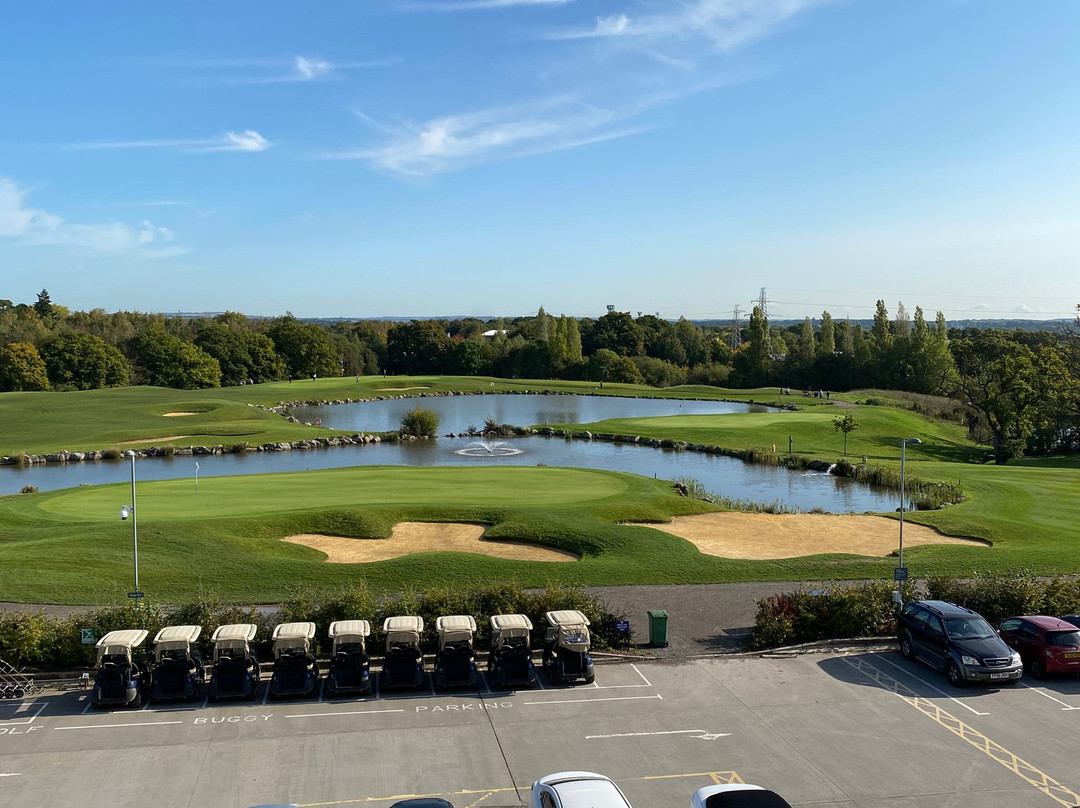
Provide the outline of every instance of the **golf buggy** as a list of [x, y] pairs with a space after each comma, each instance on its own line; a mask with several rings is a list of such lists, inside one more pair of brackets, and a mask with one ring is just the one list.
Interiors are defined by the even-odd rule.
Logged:
[[272, 633], [274, 660], [273, 670], [269, 685], [269, 697], [274, 698], [289, 696], [315, 696], [317, 689], [319, 670], [312, 643], [316, 630], [314, 622], [294, 622], [276, 625]]
[[209, 700], [214, 701], [224, 698], [236, 698], [255, 699], [260, 678], [260, 672], [258, 660], [250, 646], [259, 628], [254, 624], [228, 624], [217, 627], [211, 637], [213, 644], [213, 668], [208, 689]]
[[534, 666], [531, 657], [531, 631], [533, 627], [531, 620], [525, 614], [491, 615], [491, 649], [488, 661], [488, 670], [492, 680], [491, 685], [492, 689], [523, 685], [531, 688], [536, 686], [537, 680]]
[[205, 682], [205, 669], [196, 643], [202, 631], [202, 626], [183, 625], [163, 627], [154, 638], [154, 657], [153, 680], [150, 695], [152, 701], [183, 699], [193, 701], [199, 699], [201, 689]]
[[424, 678], [423, 659], [420, 647], [420, 637], [423, 630], [423, 619], [418, 616], [394, 616], [384, 619], [383, 630], [386, 636], [386, 647], [383, 665], [382, 686], [387, 689], [400, 688], [420, 688], [423, 684]]
[[476, 685], [478, 677], [473, 644], [473, 639], [477, 628], [475, 620], [471, 615], [439, 616], [436, 621], [436, 630], [438, 637], [438, 648], [434, 665], [435, 686], [440, 688], [463, 687], [471, 687]]
[[97, 670], [91, 697], [93, 709], [103, 709], [109, 706], [129, 706], [135, 708], [141, 707], [151, 686], [152, 676], [149, 665], [144, 661], [134, 659], [135, 652], [144, 642], [148, 633], [145, 629], [128, 629], [109, 632], [96, 642]]
[[543, 667], [549, 678], [554, 684], [568, 684], [583, 680], [587, 685], [594, 682], [594, 670], [592, 658], [589, 654], [590, 645], [589, 620], [584, 614], [576, 610], [558, 610], [546, 612], [547, 629], [543, 657]]
[[371, 682], [369, 670], [369, 659], [366, 649], [366, 639], [370, 634], [370, 623], [365, 620], [343, 620], [332, 622], [329, 627], [329, 637], [332, 642], [332, 652], [325, 686], [326, 694], [330, 699], [341, 693], [357, 692], [367, 696], [371, 691]]

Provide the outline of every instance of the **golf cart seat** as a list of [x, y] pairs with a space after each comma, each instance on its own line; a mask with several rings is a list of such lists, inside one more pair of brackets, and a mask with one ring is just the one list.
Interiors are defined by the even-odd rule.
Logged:
[[165, 627], [158, 632], [154, 639], [154, 653], [155, 659], [154, 680], [151, 692], [151, 700], [183, 699], [194, 700], [199, 697], [201, 688], [205, 681], [205, 671], [197, 644], [202, 631], [202, 626], [184, 625]]
[[331, 622], [328, 635], [332, 642], [332, 650], [326, 682], [327, 695], [332, 697], [341, 692], [358, 692], [364, 695], [368, 694], [371, 688], [370, 671], [370, 660], [367, 652], [366, 641], [371, 632], [370, 623], [365, 620], [343, 620]]

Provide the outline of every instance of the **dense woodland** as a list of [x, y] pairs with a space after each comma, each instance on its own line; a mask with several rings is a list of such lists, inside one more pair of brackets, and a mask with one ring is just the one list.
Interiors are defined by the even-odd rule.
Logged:
[[786, 328], [773, 327], [756, 306], [737, 338], [731, 326], [707, 326], [611, 311], [595, 319], [548, 315], [541, 307], [536, 316], [483, 321], [478, 319], [338, 322], [327, 326], [300, 320], [290, 314], [275, 318], [251, 318], [233, 311], [205, 319], [133, 312], [69, 311], [43, 290], [32, 304], [0, 300], [0, 390], [80, 390], [137, 384], [189, 389], [303, 378], [379, 374], [442, 374], [641, 383], [659, 387], [694, 384], [741, 388], [777, 385], [793, 389], [840, 391], [872, 388], [947, 397], [958, 403], [951, 416], [966, 419], [973, 436], [993, 446], [998, 463], [1025, 454], [1080, 450], [1080, 328], [1050, 331], [949, 330], [941, 312], [928, 322], [919, 306], [910, 314], [901, 302], [892, 316], [880, 300], [871, 327], [823, 315]]

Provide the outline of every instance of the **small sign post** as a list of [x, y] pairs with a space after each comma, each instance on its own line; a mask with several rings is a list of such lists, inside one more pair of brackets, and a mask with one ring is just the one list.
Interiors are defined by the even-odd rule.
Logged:
[[615, 628], [616, 632], [624, 633], [628, 633], [630, 630], [630, 626], [629, 621], [624, 620], [620, 620], [615, 622]]
[[908, 567], [895, 567], [894, 570], [894, 581], [900, 582], [908, 580]]
[[95, 629], [80, 628], [81, 636], [81, 644], [86, 645], [94, 645], [97, 640], [97, 635]]

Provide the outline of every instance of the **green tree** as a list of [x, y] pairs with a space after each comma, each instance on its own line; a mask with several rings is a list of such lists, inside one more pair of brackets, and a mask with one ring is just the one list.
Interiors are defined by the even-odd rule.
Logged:
[[825, 310], [822, 314], [819, 335], [818, 354], [824, 356], [830, 356], [836, 352], [836, 331], [834, 322], [829, 312]]
[[59, 336], [45, 344], [42, 349], [42, 357], [53, 385], [71, 387], [83, 390], [129, 385], [132, 381], [133, 371], [130, 363], [115, 346], [109, 345], [102, 338], [86, 333], [70, 332]]
[[746, 342], [734, 353], [732, 361], [738, 384], [745, 387], [755, 387], [767, 384], [773, 379], [773, 361], [769, 352], [768, 323], [760, 307], [755, 306], [752, 311], [747, 330]]
[[485, 345], [475, 339], [465, 339], [455, 344], [452, 351], [451, 364], [456, 374], [469, 376], [484, 375], [489, 373], [491, 369], [490, 363], [485, 350]]
[[220, 387], [221, 369], [218, 361], [197, 346], [168, 333], [159, 327], [154, 326], [137, 335], [132, 341], [132, 347], [137, 358], [136, 369], [145, 384], [180, 389], [191, 389]]
[[45, 365], [37, 350], [32, 344], [15, 342], [0, 347], [0, 391], [39, 391], [51, 389]]
[[597, 349], [607, 349], [613, 351], [621, 356], [632, 356], [641, 355], [643, 351], [643, 340], [644, 336], [642, 330], [634, 321], [628, 312], [621, 312], [611, 311], [598, 319], [593, 334], [593, 343]]
[[342, 369], [341, 358], [325, 330], [314, 324], [300, 322], [290, 314], [272, 323], [267, 333], [273, 343], [274, 349], [284, 362], [290, 377], [299, 378], [317, 376], [339, 376]]
[[437, 321], [429, 320], [407, 322], [391, 326], [387, 336], [387, 361], [389, 369], [395, 372], [412, 375], [445, 372], [452, 344], [443, 325]]
[[846, 415], [836, 417], [831, 420], [834, 427], [834, 431], [839, 431], [843, 433], [844, 440], [843, 451], [844, 456], [846, 456], [847, 439], [849, 433], [859, 428], [859, 425], [851, 414], [844, 414]]
[[621, 356], [609, 349], [601, 348], [592, 354], [587, 362], [586, 376], [589, 380], [602, 382], [623, 383], [639, 383], [643, 380], [641, 374], [630, 358]]
[[37, 295], [37, 299], [33, 306], [38, 315], [43, 319], [50, 316], [53, 312], [53, 306], [51, 302], [50, 296], [47, 290], [43, 288]]
[[567, 362], [571, 364], [576, 364], [582, 362], [582, 338], [578, 321], [575, 317], [571, 317], [566, 319], [566, 354]]
[[695, 365], [707, 360], [707, 353], [705, 336], [702, 330], [684, 317], [680, 317], [673, 329], [675, 335], [683, 347], [686, 358], [685, 364]]

